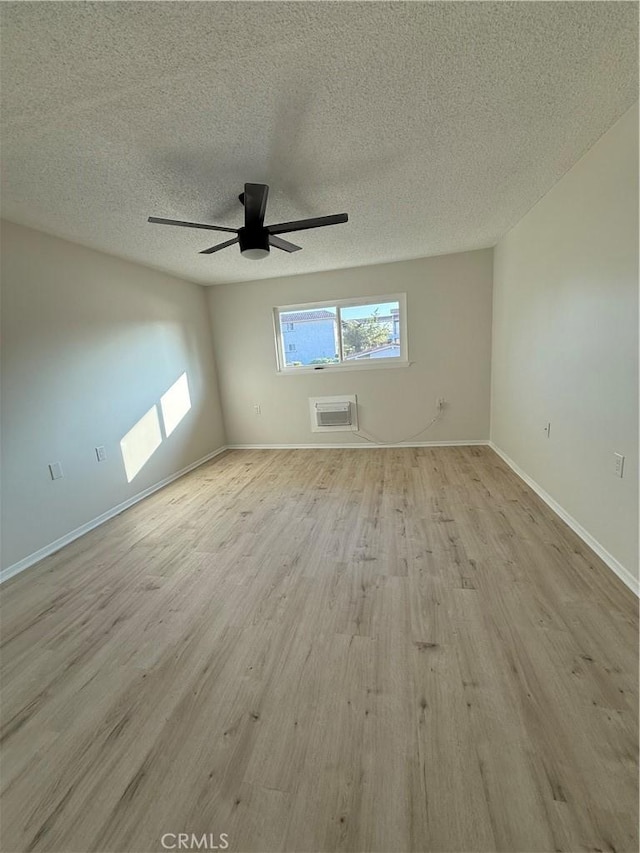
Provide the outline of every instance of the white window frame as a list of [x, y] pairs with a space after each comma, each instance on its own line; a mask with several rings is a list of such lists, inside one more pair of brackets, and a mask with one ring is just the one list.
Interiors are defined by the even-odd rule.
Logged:
[[[368, 370], [409, 366], [407, 332], [407, 304], [406, 293], [370, 295], [345, 299], [331, 300], [274, 307], [273, 312], [277, 372], [282, 375], [295, 375], [303, 373], [315, 373], [323, 371]], [[309, 365], [294, 367], [286, 365], [283, 337], [281, 331], [280, 314], [288, 312], [332, 308], [338, 308], [337, 321], [340, 325], [340, 309], [348, 307], [373, 305], [388, 302], [398, 302], [399, 308], [400, 357], [340, 361], [335, 364]], [[342, 358], [342, 338], [340, 326], [338, 324], [338, 338], [341, 360]]]

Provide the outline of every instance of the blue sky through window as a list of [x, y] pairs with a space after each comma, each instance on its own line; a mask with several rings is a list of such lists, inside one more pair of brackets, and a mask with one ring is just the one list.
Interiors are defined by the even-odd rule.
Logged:
[[343, 320], [360, 319], [371, 316], [376, 310], [379, 316], [386, 316], [390, 314], [392, 309], [398, 310], [399, 306], [397, 302], [390, 302], [386, 303], [380, 303], [346, 307], [341, 308], [341, 316]]

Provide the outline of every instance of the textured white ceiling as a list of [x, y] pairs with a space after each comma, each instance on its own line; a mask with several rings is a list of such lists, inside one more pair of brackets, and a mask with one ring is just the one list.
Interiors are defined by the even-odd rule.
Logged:
[[[369, 264], [491, 246], [512, 226], [637, 98], [637, 3], [621, 2], [316, 3], [177, 2], [95, 3], [0, 3], [2, 22], [2, 212], [7, 218], [207, 285]], [[235, 246], [208, 257], [197, 253], [225, 235], [146, 224], [148, 214], [239, 227], [243, 213], [237, 197], [245, 181], [270, 184], [267, 223], [347, 211], [350, 223], [288, 236], [305, 250], [290, 256], [275, 250], [260, 263], [243, 259]]]

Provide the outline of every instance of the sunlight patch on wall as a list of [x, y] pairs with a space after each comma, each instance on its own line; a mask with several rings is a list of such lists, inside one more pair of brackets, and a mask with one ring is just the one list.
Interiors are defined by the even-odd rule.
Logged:
[[120, 445], [124, 463], [127, 481], [131, 482], [162, 442], [162, 438], [157, 406], [155, 404], [132, 428], [120, 441]]
[[168, 390], [161, 398], [161, 402], [162, 415], [164, 423], [165, 433], [167, 437], [172, 433], [191, 408], [191, 403], [187, 375], [185, 371], [179, 378]]

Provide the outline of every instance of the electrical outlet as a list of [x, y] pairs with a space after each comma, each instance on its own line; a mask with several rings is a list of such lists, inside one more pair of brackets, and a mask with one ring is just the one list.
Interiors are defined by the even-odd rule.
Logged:
[[256, 415], [261, 415], [261, 405], [259, 404], [254, 404], [254, 411]]
[[624, 468], [625, 456], [614, 452], [615, 475], [620, 478], [623, 478]]
[[62, 466], [60, 462], [49, 463], [49, 468], [51, 479], [54, 480], [62, 478], [64, 476]]
[[106, 450], [104, 446], [98, 446], [94, 448], [98, 462], [102, 462], [106, 461], [107, 456], [106, 455]]
[[551, 425], [549, 421], [544, 428], [544, 432], [546, 433], [547, 438], [550, 438], [550, 433]]

